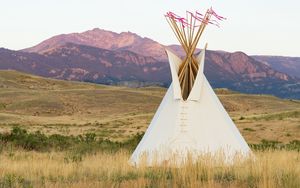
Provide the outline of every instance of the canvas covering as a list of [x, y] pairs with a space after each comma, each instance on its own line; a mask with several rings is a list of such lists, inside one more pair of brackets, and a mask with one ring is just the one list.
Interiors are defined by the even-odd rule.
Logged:
[[154, 163], [158, 164], [169, 161], [174, 158], [180, 162], [184, 162], [188, 155], [196, 156], [206, 154], [214, 155], [221, 152], [227, 160], [232, 158], [237, 154], [244, 156], [248, 155], [250, 151], [249, 147], [219, 100], [206, 78], [203, 72], [204, 68], [205, 52], [205, 48], [196, 59], [199, 64], [199, 68], [196, 79], [191, 92], [187, 100], [182, 99], [177, 73], [181, 60], [171, 50], [166, 50], [171, 68], [172, 82], [165, 95], [142, 139], [135, 150], [130, 159], [131, 163], [137, 165], [141, 162], [142, 158], [147, 160], [148, 165]]

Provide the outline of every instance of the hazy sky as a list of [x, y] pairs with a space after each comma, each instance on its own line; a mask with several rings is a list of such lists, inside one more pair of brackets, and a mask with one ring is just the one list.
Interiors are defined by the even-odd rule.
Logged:
[[294, 0], [198, 0], [99, 0], [0, 0], [0, 47], [12, 49], [20, 49], [32, 46], [52, 36], [63, 33], [80, 32], [96, 28], [101, 28], [117, 32], [130, 31], [138, 34], [144, 37], [148, 37], [164, 44], [171, 44], [178, 43], [167, 23], [164, 17], [164, 13], [170, 10], [182, 15], [185, 14], [185, 10], [199, 10], [203, 12], [212, 5], [215, 10], [221, 15], [227, 17], [227, 20], [222, 23], [221, 29], [211, 26], [205, 31], [199, 47], [203, 47], [204, 41], [209, 43], [208, 49], [231, 51], [243, 51], [249, 54], [258, 54], [279, 55], [300, 56], [300, 0]]

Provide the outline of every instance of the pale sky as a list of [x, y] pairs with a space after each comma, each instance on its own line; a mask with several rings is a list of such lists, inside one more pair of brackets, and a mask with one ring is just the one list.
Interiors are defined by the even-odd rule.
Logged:
[[130, 31], [142, 36], [151, 38], [163, 44], [179, 44], [168, 25], [163, 15], [168, 11], [172, 11], [184, 16], [186, 10], [194, 11], [199, 9], [202, 13], [211, 6], [221, 15], [227, 17], [227, 20], [221, 23], [221, 29], [211, 26], [206, 30], [199, 45], [200, 49], [207, 41], [209, 45], [208, 48], [212, 50], [237, 51], [243, 51], [251, 55], [257, 54], [272, 55], [300, 56], [300, 0], [294, 0], [198, 0], [97, 0], [0, 0], [0, 47], [17, 50], [33, 46], [46, 39], [58, 34], [77, 32], [81, 32], [95, 28], [100, 28], [117, 32]]

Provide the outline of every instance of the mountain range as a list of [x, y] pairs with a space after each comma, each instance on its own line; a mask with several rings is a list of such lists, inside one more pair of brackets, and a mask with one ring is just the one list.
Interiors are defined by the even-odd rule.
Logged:
[[295, 77], [299, 77], [300, 79], [300, 57], [292, 57], [274, 56], [251, 56], [254, 58], [269, 65], [270, 66], [274, 69], [290, 75]]
[[[82, 81], [115, 85], [120, 84], [133, 87], [152, 85], [159, 85], [167, 87], [171, 82], [169, 66], [164, 49], [169, 48], [182, 57], [183, 53], [180, 46], [174, 45], [165, 46], [151, 39], [140, 37], [139, 35], [129, 32], [117, 33], [100, 29], [94, 29], [81, 33], [75, 33], [58, 35], [46, 40], [35, 46], [23, 50], [17, 51], [1, 48], [0, 51], [0, 69], [10, 69], [20, 71], [51, 78]], [[247, 93], [266, 94], [270, 94], [285, 98], [293, 98], [300, 99], [300, 58], [273, 56], [249, 56], [242, 52], [236, 52], [232, 53], [221, 51], [208, 51], [206, 55], [205, 74], [213, 87], [225, 87], [234, 90]]]

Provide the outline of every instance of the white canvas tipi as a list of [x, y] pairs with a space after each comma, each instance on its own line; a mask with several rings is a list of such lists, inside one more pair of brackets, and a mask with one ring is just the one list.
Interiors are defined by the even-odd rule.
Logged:
[[[145, 157], [148, 164], [154, 163], [159, 164], [165, 162], [171, 162], [175, 159], [178, 162], [183, 162], [189, 155], [197, 156], [205, 154], [215, 155], [222, 152], [226, 160], [231, 159], [237, 154], [247, 155], [250, 151], [248, 146], [231, 119], [220, 102], [206, 78], [203, 72], [204, 68], [205, 52], [206, 46], [196, 58], [189, 53], [191, 59], [188, 62], [187, 58], [183, 61], [172, 52], [166, 49], [171, 70], [172, 82], [151, 122], [145, 134], [132, 155], [130, 160], [132, 164], [138, 165]], [[194, 68], [197, 72], [193, 71]]]

